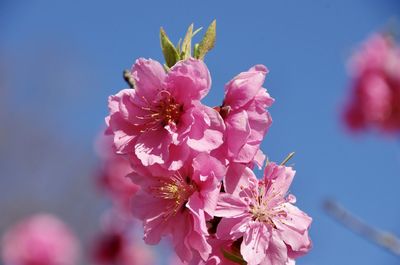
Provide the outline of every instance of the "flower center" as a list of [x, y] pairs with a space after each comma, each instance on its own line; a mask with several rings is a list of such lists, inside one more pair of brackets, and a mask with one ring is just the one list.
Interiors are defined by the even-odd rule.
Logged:
[[271, 214], [267, 208], [267, 206], [265, 203], [262, 205], [257, 204], [255, 205], [251, 205], [250, 208], [250, 213], [252, 214], [254, 222], [255, 221], [256, 221], [264, 223], [273, 226], [271, 227], [275, 227], [275, 225], [273, 222], [270, 214]]
[[179, 104], [174, 101], [176, 100], [169, 95], [167, 97], [160, 101], [158, 106], [159, 112], [159, 119], [161, 122], [163, 126], [168, 125], [171, 123], [178, 124], [181, 115], [182, 109], [182, 105]]
[[270, 226], [276, 228], [273, 218], [278, 217], [285, 217], [286, 213], [280, 204], [276, 205], [271, 201], [279, 195], [279, 193], [275, 192], [274, 189], [268, 191], [270, 196], [266, 196], [266, 186], [264, 181], [258, 181], [258, 188], [249, 188], [245, 189], [242, 187], [239, 188], [248, 196], [244, 199], [249, 203], [249, 212], [252, 216], [253, 221], [261, 222]]
[[183, 210], [185, 205], [189, 198], [194, 192], [196, 189], [196, 185], [189, 178], [183, 179], [179, 172], [171, 177], [167, 178], [159, 178], [159, 185], [154, 186], [150, 188], [152, 193], [154, 197], [158, 198], [167, 202], [167, 206], [165, 210], [164, 218], [166, 219], [170, 217], [175, 215], [179, 210]]
[[156, 97], [157, 99], [150, 103], [147, 99], [143, 97], [143, 101], [144, 101], [146, 105], [141, 107], [145, 114], [141, 116], [136, 117], [144, 122], [140, 124], [144, 127], [140, 132], [145, 132], [151, 130], [159, 130], [161, 125], [161, 127], [168, 125], [178, 125], [181, 115], [183, 111], [183, 105], [176, 102], [175, 100], [169, 92], [165, 90], [161, 90]]

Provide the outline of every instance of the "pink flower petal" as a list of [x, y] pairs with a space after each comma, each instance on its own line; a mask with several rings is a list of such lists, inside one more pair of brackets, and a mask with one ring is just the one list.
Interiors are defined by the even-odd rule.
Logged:
[[268, 190], [273, 190], [281, 195], [281, 196], [272, 195], [272, 193], [268, 193], [266, 190], [266, 196], [274, 197], [273, 201], [280, 200], [286, 195], [293, 180], [295, 172], [291, 167], [280, 166], [272, 162], [267, 165], [264, 171], [264, 179], [268, 186]]
[[220, 146], [223, 142], [223, 131], [224, 127], [222, 119], [216, 111], [211, 108], [204, 106], [199, 106], [198, 105], [199, 109], [193, 112], [195, 123], [192, 127], [189, 136], [187, 143], [191, 148], [199, 152], [209, 152], [215, 149]]
[[164, 215], [165, 214], [161, 213], [155, 217], [149, 218], [144, 222], [144, 229], [145, 233], [144, 238], [143, 238], [146, 243], [151, 245], [155, 245], [159, 243], [162, 237], [168, 233], [169, 226], [165, 224], [165, 220]]
[[277, 232], [278, 233], [280, 238], [285, 242], [285, 244], [289, 245], [294, 252], [301, 252], [301, 254], [303, 254], [307, 252], [311, 247], [311, 241], [308, 235], [308, 233], [304, 233], [302, 234], [289, 228], [287, 228]]
[[235, 240], [241, 237], [243, 235], [235, 235], [232, 231], [233, 227], [237, 226], [239, 224], [243, 224], [243, 218], [222, 218], [217, 228], [217, 232], [216, 234], [218, 239], [228, 240]]
[[185, 145], [184, 144], [180, 145], [171, 144], [169, 147], [169, 155], [170, 163], [168, 167], [168, 170], [175, 170], [175, 171], [183, 167], [185, 161], [186, 161], [190, 154], [190, 152], [189, 148]]
[[264, 153], [259, 149], [254, 157], [254, 161], [260, 170], [262, 168], [266, 157]]
[[187, 102], [188, 99], [195, 100], [199, 100], [203, 98], [208, 92], [210, 88], [211, 84], [211, 80], [209, 72], [206, 66], [203, 61], [194, 59], [191, 59], [180, 61], [172, 67], [168, 75], [166, 82], [169, 88], [169, 90], [173, 95], [179, 102]]
[[256, 96], [259, 90], [262, 86], [264, 82], [266, 74], [268, 73], [268, 69], [262, 65], [257, 65], [246, 72], [242, 72], [227, 84], [225, 88], [225, 96], [224, 105], [229, 106], [234, 109], [242, 107]]
[[121, 112], [122, 102], [125, 99], [129, 99], [133, 95], [132, 90], [125, 89], [121, 91], [116, 95], [110, 96], [108, 100], [110, 115], [106, 118], [106, 122], [108, 126], [108, 134], [113, 133], [114, 135], [114, 144], [116, 148], [119, 153], [126, 153], [132, 151], [134, 147], [134, 141], [136, 138], [137, 133], [137, 129], [132, 126], [128, 115], [126, 115], [126, 112]]
[[166, 207], [166, 204], [160, 203], [160, 201], [155, 198], [142, 189], [141, 189], [133, 196], [132, 201], [132, 210], [133, 216], [143, 220], [143, 219], [152, 218], [159, 215], [159, 213], [164, 212], [164, 208]]
[[253, 181], [257, 181], [257, 179], [252, 170], [245, 165], [237, 163], [231, 163], [228, 168], [224, 184], [225, 186], [225, 191], [238, 197], [241, 190], [241, 187], [245, 187], [249, 184], [249, 179], [252, 179]]
[[219, 197], [218, 203], [216, 208], [215, 215], [221, 217], [235, 217], [240, 216], [248, 212], [249, 208], [248, 204], [241, 200], [227, 193], [221, 193]]
[[192, 164], [194, 169], [193, 178], [194, 180], [199, 182], [201, 181], [205, 181], [207, 176], [211, 176], [211, 175], [215, 177], [219, 180], [222, 180], [223, 176], [225, 175], [226, 169], [221, 163], [220, 161], [213, 157], [205, 153], [201, 153], [195, 157]]
[[[263, 225], [259, 224], [254, 224], [247, 228], [247, 230], [244, 234], [243, 239], [240, 250], [243, 257], [247, 262], [248, 265], [256, 265], [260, 264], [262, 260], [266, 257], [265, 252], [269, 245], [269, 236], [268, 231], [266, 231]], [[282, 262], [278, 264], [283, 264]]]
[[168, 145], [172, 142], [169, 133], [165, 130], [157, 130], [155, 131], [148, 131], [144, 132], [139, 136], [135, 145], [135, 154], [141, 161], [144, 166], [152, 165], [156, 163], [163, 164], [168, 158]]
[[230, 136], [227, 138], [228, 152], [228, 156], [235, 156], [246, 143], [250, 135], [250, 127], [248, 121], [248, 116], [246, 110], [241, 111], [228, 116], [225, 120], [226, 126], [226, 134]]
[[294, 230], [298, 232], [303, 234], [304, 233], [308, 230], [312, 221], [312, 218], [302, 211], [295, 206], [289, 203], [285, 203], [284, 206], [287, 212], [287, 218], [285, 218], [284, 222], [285, 226], [289, 227]]
[[173, 219], [173, 224], [171, 227], [173, 238], [174, 249], [179, 258], [183, 261], [188, 261], [192, 259], [193, 255], [191, 249], [190, 242], [188, 237], [193, 231], [193, 220], [190, 215], [185, 213], [185, 214], [179, 216]]
[[187, 206], [191, 213], [193, 220], [193, 232], [189, 234], [190, 243], [191, 247], [197, 251], [204, 261], [206, 260], [211, 252], [211, 246], [207, 242], [205, 236], [208, 235], [203, 208], [203, 203], [200, 197], [195, 194], [190, 197]]
[[151, 59], [147, 59], [141, 58], [136, 60], [136, 61], [132, 68], [132, 75], [135, 81], [136, 86], [135, 89], [139, 97], [143, 97], [147, 99], [150, 103], [156, 94], [164, 88], [163, 83], [166, 77], [165, 71], [162, 65], [158, 62]]
[[273, 233], [272, 238], [269, 244], [268, 248], [266, 252], [265, 258], [262, 263], [264, 265], [280, 265], [285, 264], [288, 262], [287, 249], [286, 245], [284, 243], [278, 236]]

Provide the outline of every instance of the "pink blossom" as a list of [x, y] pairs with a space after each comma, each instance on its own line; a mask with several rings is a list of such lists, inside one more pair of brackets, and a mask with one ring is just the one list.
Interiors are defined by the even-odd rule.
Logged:
[[218, 198], [219, 191], [221, 186], [220, 182], [225, 173], [225, 169], [218, 160], [202, 152], [178, 171], [150, 172], [152, 175], [141, 176], [136, 174], [132, 174], [133, 181], [142, 187], [133, 198], [133, 215], [144, 221], [143, 222], [145, 232], [144, 239], [147, 244], [157, 244], [163, 236], [171, 235], [175, 251], [182, 261], [188, 262], [193, 258], [193, 254], [198, 255], [205, 261], [211, 252], [211, 247], [206, 240], [208, 233], [205, 221], [213, 217]]
[[266, 89], [262, 87], [268, 70], [264, 65], [257, 65], [244, 72], [240, 73], [225, 85], [225, 97], [222, 106], [218, 109], [225, 122], [226, 128], [225, 144], [220, 148], [225, 150], [230, 161], [241, 163], [245, 163], [256, 162], [260, 167], [265, 157], [259, 148], [259, 146], [272, 122], [271, 117], [266, 108], [271, 106], [274, 100], [268, 93]]
[[379, 34], [375, 34], [363, 46], [353, 57], [351, 61], [351, 66], [353, 81], [352, 95], [345, 111], [345, 119], [346, 123], [351, 129], [358, 130], [369, 127], [374, 127], [387, 132], [400, 130], [400, 48], [388, 37]]
[[[263, 180], [258, 181], [254, 175], [243, 169], [244, 174], [229, 177], [236, 185], [225, 185], [226, 192], [220, 195], [215, 215], [222, 217], [217, 230], [217, 237], [221, 239], [237, 240], [241, 241], [240, 250], [244, 260], [250, 265], [263, 264], [268, 265], [285, 264], [298, 256], [307, 253], [311, 247], [311, 242], [308, 235], [308, 230], [312, 219], [293, 205], [296, 198], [292, 195], [285, 196], [296, 172], [292, 168], [269, 163], [265, 169]], [[246, 167], [241, 164], [236, 167]]]
[[72, 265], [77, 264], [79, 254], [78, 241], [67, 226], [59, 219], [49, 214], [37, 214], [19, 222], [11, 227], [4, 236], [2, 242], [2, 252], [3, 260], [5, 265]]
[[154, 60], [138, 59], [132, 69], [132, 75], [136, 85], [135, 89], [124, 89], [117, 94], [109, 97], [109, 103], [110, 115], [105, 119], [108, 126], [108, 133], [113, 134], [115, 146], [118, 153], [135, 155], [145, 167], [157, 164], [171, 170], [176, 170], [183, 166], [183, 161], [189, 156], [190, 151], [201, 152], [209, 152], [222, 144], [224, 127], [222, 119], [216, 111], [200, 103], [201, 99], [208, 93], [211, 83], [209, 72], [206, 66], [201, 60], [191, 59], [178, 62], [167, 74], [161, 64]]
[[115, 153], [112, 148], [112, 137], [102, 135], [99, 139], [96, 144], [97, 153], [101, 160], [101, 165], [98, 171], [98, 182], [103, 190], [110, 196], [113, 201], [115, 208], [119, 210], [121, 214], [130, 214], [131, 210], [131, 199], [132, 197], [139, 187], [133, 183], [131, 179], [126, 176], [133, 171], [129, 161], [124, 157]]

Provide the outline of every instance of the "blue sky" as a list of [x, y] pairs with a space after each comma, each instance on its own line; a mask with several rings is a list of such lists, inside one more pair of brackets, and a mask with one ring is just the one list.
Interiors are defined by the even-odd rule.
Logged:
[[[256, 64], [265, 64], [270, 70], [265, 85], [276, 101], [271, 110], [274, 122], [262, 146], [263, 151], [273, 160], [281, 161], [289, 152], [296, 151], [293, 161], [297, 174], [291, 191], [298, 197], [298, 206], [315, 218], [310, 232], [315, 246], [309, 255], [299, 260], [299, 265], [376, 264], [397, 264], [398, 258], [355, 235], [335, 222], [323, 212], [321, 205], [324, 198], [334, 198], [351, 211], [377, 227], [399, 233], [400, 212], [397, 205], [399, 192], [400, 148], [399, 137], [384, 137], [376, 133], [367, 133], [357, 136], [349, 134], [341, 125], [340, 112], [349, 87], [349, 80], [346, 70], [346, 62], [354, 49], [373, 32], [382, 29], [400, 15], [400, 3], [394, 0], [376, 1], [371, 0], [335, 1], [320, 0], [242, 1], [205, 1], [54, 1], [3, 1], [0, 6], [0, 54], [7, 69], [7, 88], [3, 99], [6, 112], [42, 128], [58, 142], [69, 147], [63, 157], [70, 167], [74, 167], [74, 156], [78, 153], [93, 164], [93, 140], [102, 126], [107, 112], [106, 102], [108, 96], [125, 87], [122, 77], [122, 69], [129, 68], [138, 56], [162, 60], [158, 36], [159, 27], [163, 26], [172, 40], [178, 41], [190, 23], [206, 27], [213, 19], [217, 19], [217, 46], [207, 57], [206, 61], [212, 76], [212, 89], [204, 102], [213, 106], [222, 102], [224, 84], [237, 74]], [[17, 138], [10, 138], [9, 145], [23, 145]], [[51, 176], [52, 183], [69, 181]], [[8, 158], [10, 163], [18, 164], [20, 160]], [[44, 198], [49, 199], [58, 194], [51, 194]], [[12, 182], [12, 176], [3, 180]], [[65, 170], [61, 164], [57, 170]], [[8, 171], [0, 167], [2, 174]], [[14, 183], [16, 191], [21, 189]]]

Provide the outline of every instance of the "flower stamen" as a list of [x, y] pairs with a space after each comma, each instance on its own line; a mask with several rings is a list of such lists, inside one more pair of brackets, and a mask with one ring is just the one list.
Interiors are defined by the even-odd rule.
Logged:
[[141, 116], [136, 116], [138, 119], [147, 122], [144, 124], [142, 124], [143, 128], [140, 132], [145, 132], [151, 130], [156, 130], [160, 128], [171, 124], [176, 125], [179, 123], [180, 118], [183, 111], [183, 106], [175, 101], [175, 100], [172, 96], [168, 91], [163, 90], [158, 93], [159, 100], [155, 101], [151, 104], [145, 99], [146, 106], [142, 106], [140, 107], [143, 111], [148, 113]]
[[164, 200], [168, 202], [167, 207], [165, 211], [164, 219], [168, 219], [170, 217], [175, 215], [178, 211], [182, 209], [190, 197], [196, 189], [195, 184], [188, 179], [184, 179], [178, 171], [176, 174], [171, 177], [159, 178], [159, 185], [151, 187], [150, 190], [154, 197]]

